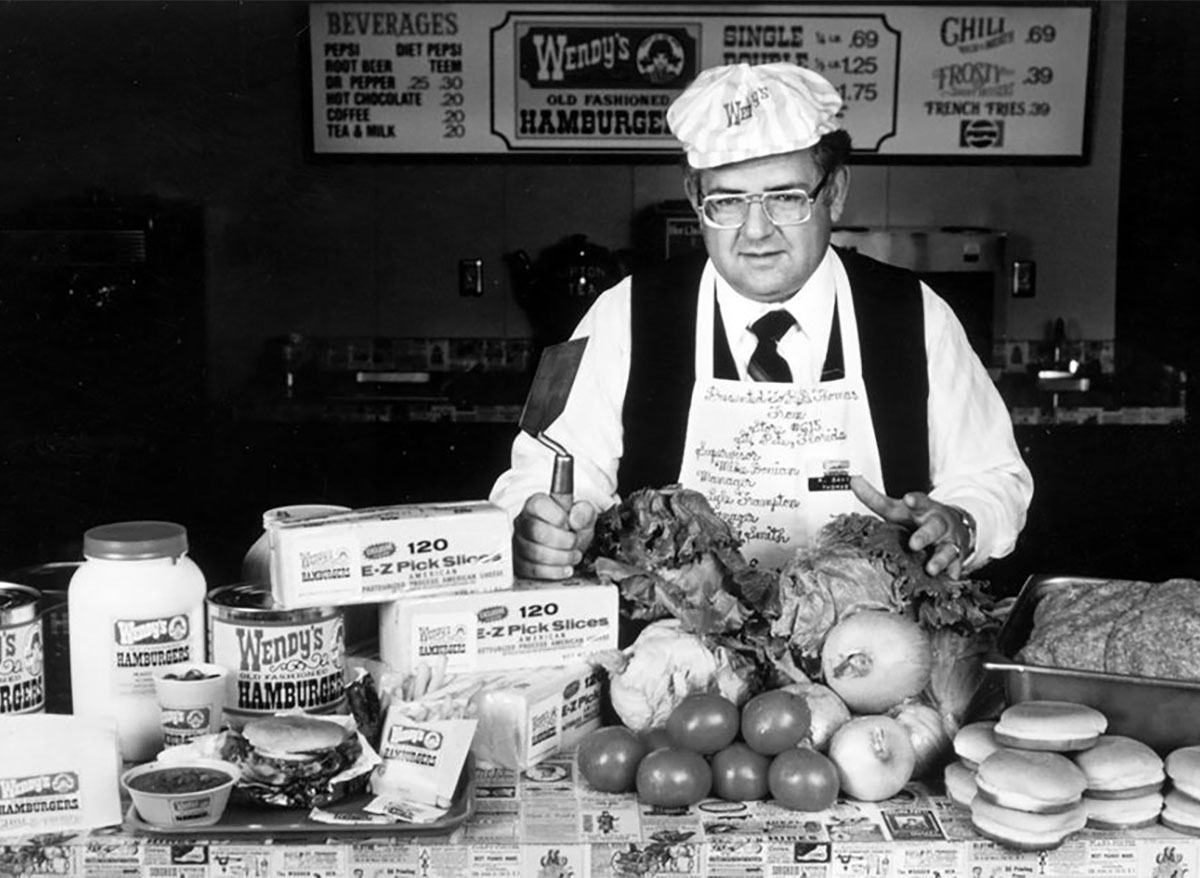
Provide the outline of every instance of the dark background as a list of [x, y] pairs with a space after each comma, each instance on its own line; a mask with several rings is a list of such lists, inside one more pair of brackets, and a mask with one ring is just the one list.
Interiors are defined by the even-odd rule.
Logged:
[[[244, 354], [264, 347], [253, 320], [265, 311], [336, 335], [372, 325], [393, 336], [413, 330], [388, 284], [417, 275], [410, 261], [392, 255], [397, 240], [440, 259], [449, 287], [458, 257], [480, 243], [432, 233], [459, 225], [454, 194], [465, 186], [495, 204], [514, 203], [554, 170], [443, 168], [380, 162], [333, 164], [304, 158], [299, 137], [306, 97], [291, 69], [281, 72], [268, 62], [303, 51], [304, 4], [191, 4], [61, 4], [8, 4], [0, 17], [17, 47], [4, 61], [9, 99], [36, 91], [38, 116], [11, 114], [0, 153], [14, 169], [6, 226], [19, 228], [30, 207], [112, 210], [110, 189], [90, 193], [77, 182], [95, 175], [119, 191], [154, 194], [120, 201], [122, 221], [136, 227], [148, 215], [178, 236], [158, 236], [132, 285], [129, 266], [67, 274], [42, 265], [36, 285], [50, 284], [67, 312], [16, 296], [26, 280], [11, 272], [0, 283], [0, 316], [36, 321], [38, 336], [20, 333], [0, 319], [3, 415], [0, 419], [0, 569], [77, 557], [81, 532], [96, 523], [133, 518], [164, 518], [188, 525], [195, 557], [214, 586], [232, 580], [267, 508], [292, 502], [327, 502], [355, 506], [483, 497], [506, 461], [514, 424], [370, 424], [245, 418], [214, 372], [222, 362], [254, 373]], [[1200, 376], [1197, 304], [1197, 106], [1200, 3], [1136, 2], [1127, 4], [1117, 249], [1116, 336], [1149, 362], [1173, 362]], [[1020, 427], [1017, 436], [1036, 478], [1037, 493], [1018, 550], [986, 571], [1001, 591], [1012, 591], [1032, 572], [1149, 578], [1200, 576], [1200, 517], [1195, 428], [1166, 427]], [[479, 302], [446, 298], [444, 289], [405, 288], [405, 307], [429, 315], [424, 331], [516, 335], [527, 328], [496, 293], [495, 267], [488, 264], [488, 293]], [[556, 211], [522, 212], [488, 223], [494, 250], [506, 234], [545, 242], [566, 229]], [[136, 34], [154, 14], [189, 30], [188, 51], [179, 57], [145, 39], [132, 51], [111, 48], [121, 28]], [[387, 200], [409, 191], [420, 178], [428, 224], [417, 239], [388, 219]], [[581, 192], [582, 204], [601, 204], [600, 193], [626, 184], [625, 168], [569, 168], [595, 180], [596, 193]], [[274, 174], [289, 199], [258, 198], [238, 212], [236, 193]], [[267, 94], [287, 109], [295, 127], [275, 131], [253, 96]], [[216, 94], [222, 109], [183, 124], [158, 121]], [[357, 207], [382, 218], [370, 235], [349, 232], [342, 220]], [[1079, 169], [1027, 169], [1018, 177], [1071, 184]], [[100, 320], [79, 319], [111, 290], [130, 294]], [[1052, 190], [1043, 204], [1025, 208], [1030, 223], [1053, 222], [1058, 203]], [[959, 167], [943, 171], [950, 181], [992, 180], [996, 172]], [[1071, 243], [1070, 213], [1062, 235], [1068, 259], [1088, 260], [1087, 241]], [[200, 74], [212, 52], [220, 56], [229, 76], [218, 80]], [[77, 71], [63, 92], [50, 72], [62, 63]], [[258, 149], [250, 155], [234, 134], [239, 128], [254, 129]], [[170, 355], [136, 357], [133, 353], [173, 340]], [[140, 126], [113, 121], [130, 101]], [[628, 226], [628, 211], [612, 210], [601, 222]], [[1015, 229], [1013, 256], [1033, 245]], [[110, 75], [125, 84], [120, 93], [102, 89]], [[857, 179], [868, 192], [877, 178], [866, 169]], [[37, 192], [16, 181], [31, 175], [42, 182]], [[116, 181], [112, 141], [123, 144]], [[196, 163], [184, 174], [175, 163], [181, 155]], [[299, 245], [271, 232], [284, 224]], [[212, 314], [213, 297], [224, 296], [221, 316]], [[356, 284], [367, 292], [351, 299], [345, 291]]]

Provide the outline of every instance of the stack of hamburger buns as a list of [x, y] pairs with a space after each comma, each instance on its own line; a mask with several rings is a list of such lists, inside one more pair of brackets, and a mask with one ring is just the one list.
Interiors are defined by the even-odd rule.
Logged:
[[1107, 830], [1127, 830], [1152, 825], [1158, 821], [1164, 802], [1162, 791], [1165, 779], [1163, 760], [1146, 744], [1126, 736], [1116, 735], [1101, 735], [1093, 747], [1073, 754], [1073, 761], [1085, 774], [1088, 784], [1083, 799], [1090, 827]]
[[946, 766], [944, 772], [944, 784], [948, 798], [958, 806], [968, 810], [977, 793], [976, 774], [981, 763], [1000, 747], [994, 736], [995, 721], [980, 721], [963, 726], [953, 738], [953, 749], [957, 759]]
[[[1126, 736], [1106, 735], [1107, 717], [1091, 707], [1062, 701], [1029, 701], [1011, 705], [996, 722], [976, 722], [963, 727], [953, 740], [957, 760], [946, 767], [944, 775], [947, 795], [955, 804], [969, 810], [973, 827], [982, 835], [1011, 848], [1032, 851], [1053, 849], [1086, 825], [1095, 829], [1122, 830], [1154, 824], [1163, 808], [1164, 761], [1148, 746]], [[1197, 782], [1192, 804], [1194, 830], [1200, 834], [1200, 786]], [[1200, 749], [1194, 752], [1195, 772], [1189, 777], [1200, 777]]]
[[1185, 746], [1171, 752], [1165, 760], [1165, 771], [1170, 780], [1170, 789], [1165, 796], [1164, 807], [1160, 819], [1165, 826], [1180, 832], [1192, 835], [1200, 835], [1200, 746]]

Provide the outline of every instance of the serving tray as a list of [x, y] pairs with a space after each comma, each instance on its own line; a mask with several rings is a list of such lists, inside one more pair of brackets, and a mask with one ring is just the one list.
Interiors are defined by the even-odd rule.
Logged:
[[[475, 809], [475, 766], [473, 756], [468, 755], [449, 809], [445, 815], [432, 823], [328, 823], [310, 819], [310, 809], [276, 809], [246, 805], [232, 800], [218, 822], [208, 826], [160, 826], [144, 821], [132, 804], [126, 812], [122, 827], [134, 833], [177, 837], [213, 837], [248, 836], [285, 837], [294, 839], [347, 836], [430, 835], [447, 834], [470, 819]], [[328, 813], [349, 815], [361, 811], [376, 796], [368, 790], [322, 809]]]
[[1008, 704], [1032, 700], [1062, 700], [1086, 705], [1103, 712], [1108, 720], [1108, 733], [1128, 736], [1144, 742], [1163, 755], [1179, 747], [1200, 744], [1200, 682], [1164, 679], [1026, 664], [1015, 659], [1032, 634], [1034, 609], [1045, 594], [1072, 584], [1099, 585], [1110, 580], [1092, 577], [1052, 575], [1033, 575], [1026, 580], [998, 637], [996, 653], [988, 657], [984, 664], [986, 670], [1001, 674]]

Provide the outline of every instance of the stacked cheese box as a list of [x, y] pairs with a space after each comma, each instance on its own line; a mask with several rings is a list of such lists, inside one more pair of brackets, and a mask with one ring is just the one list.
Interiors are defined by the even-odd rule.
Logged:
[[428, 691], [430, 697], [461, 694], [466, 710], [479, 721], [472, 749], [479, 762], [523, 770], [562, 748], [570, 747], [600, 723], [600, 685], [604, 674], [587, 663], [590, 654], [618, 646], [618, 595], [616, 586], [578, 580], [556, 583], [513, 580], [509, 519], [502, 509], [484, 501], [379, 507], [269, 524], [273, 597], [283, 607], [299, 607], [380, 603], [380, 661], [401, 678], [435, 667], [440, 692]]

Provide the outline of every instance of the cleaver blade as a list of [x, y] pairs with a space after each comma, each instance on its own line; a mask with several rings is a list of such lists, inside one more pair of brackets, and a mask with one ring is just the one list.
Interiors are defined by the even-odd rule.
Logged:
[[563, 412], [588, 342], [587, 336], [544, 347], [520, 417], [519, 425], [521, 429], [555, 452], [555, 457], [549, 494], [565, 509], [569, 509], [573, 502], [573, 456], [562, 446], [544, 433]]

